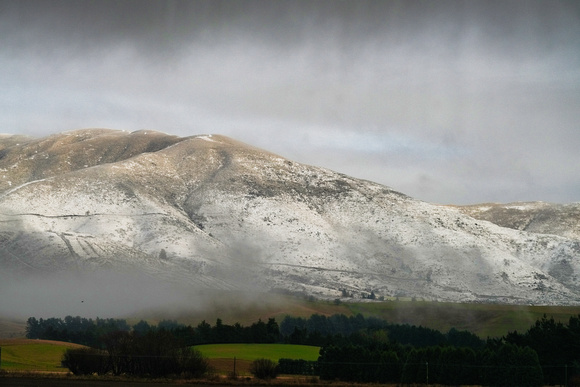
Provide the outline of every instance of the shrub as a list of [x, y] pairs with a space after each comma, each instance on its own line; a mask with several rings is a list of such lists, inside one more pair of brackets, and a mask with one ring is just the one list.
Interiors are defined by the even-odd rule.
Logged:
[[250, 366], [250, 371], [256, 378], [263, 379], [267, 379], [276, 378], [278, 373], [278, 369], [277, 365], [273, 360], [268, 359], [260, 358], [262, 359], [257, 359], [252, 362]]
[[67, 349], [63, 356], [61, 363], [64, 367], [67, 367], [74, 375], [88, 375], [96, 373], [100, 375], [105, 374], [109, 371], [109, 363], [108, 354], [104, 351], [91, 348], [76, 348], [72, 349]]
[[180, 367], [181, 373], [187, 375], [191, 377], [198, 378], [209, 372], [209, 365], [208, 360], [204, 358], [199, 350], [189, 347], [184, 347], [179, 350], [178, 356], [178, 360]]

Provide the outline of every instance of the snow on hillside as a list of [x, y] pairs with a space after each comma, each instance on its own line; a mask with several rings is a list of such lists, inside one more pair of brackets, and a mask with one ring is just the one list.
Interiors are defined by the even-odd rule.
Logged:
[[[379, 297], [420, 297], [434, 300], [560, 304], [577, 304], [580, 300], [579, 272], [580, 242], [576, 239], [503, 227], [472, 215], [490, 210], [493, 206], [480, 207], [467, 214], [465, 209], [434, 205], [416, 200], [378, 184], [345, 176], [326, 169], [303, 165], [218, 135], [177, 138], [153, 132], [125, 133], [86, 130], [75, 134], [75, 140], [54, 138], [19, 145], [9, 145], [7, 161], [0, 160], [5, 180], [19, 182], [17, 189], [4, 185], [0, 192], [0, 246], [1, 274], [44, 270], [65, 271], [71, 268], [127, 267], [167, 280], [210, 289], [269, 289], [333, 299], [348, 294], [356, 297], [373, 292]], [[44, 156], [57, 161], [47, 163], [31, 158], [13, 168], [22, 148], [30, 153], [32, 144], [43, 147]], [[112, 142], [125, 144], [132, 153], [115, 147], [114, 157], [107, 153]], [[81, 160], [83, 144], [90, 150], [90, 161]], [[520, 212], [527, 205], [509, 207]], [[75, 161], [68, 165], [70, 151]]]

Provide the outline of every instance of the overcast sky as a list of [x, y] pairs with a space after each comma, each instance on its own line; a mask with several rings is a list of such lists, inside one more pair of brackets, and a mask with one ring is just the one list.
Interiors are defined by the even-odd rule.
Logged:
[[0, 132], [42, 136], [74, 129], [97, 127], [128, 130], [151, 129], [182, 136], [206, 133], [224, 134], [295, 160], [382, 183], [424, 201], [458, 204], [539, 200], [564, 203], [580, 201], [580, 2], [576, 1], [275, 1], [0, 1]]

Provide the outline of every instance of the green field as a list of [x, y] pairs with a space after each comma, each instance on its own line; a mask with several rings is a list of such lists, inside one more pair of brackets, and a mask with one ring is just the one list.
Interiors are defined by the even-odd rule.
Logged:
[[266, 358], [277, 362], [280, 358], [295, 359], [300, 359], [314, 361], [318, 359], [320, 348], [311, 346], [282, 344], [209, 344], [195, 346], [204, 356], [210, 359], [219, 358], [233, 358], [252, 361], [261, 358]]
[[[251, 361], [260, 358], [265, 358], [277, 361], [281, 358], [313, 360], [318, 360], [319, 347], [296, 345], [272, 344], [216, 344], [195, 346], [220, 372], [223, 368], [224, 372], [231, 369], [234, 357], [238, 362], [238, 370], [248, 374], [247, 370]], [[14, 339], [0, 340], [1, 354], [1, 364], [0, 369], [11, 371], [63, 372], [69, 372], [60, 366], [61, 358], [67, 348], [79, 346], [73, 344], [40, 340]], [[224, 362], [225, 358], [230, 360]]]
[[56, 372], [67, 372], [68, 370], [60, 366], [62, 356], [66, 349], [77, 345], [66, 343], [45, 341], [43, 340], [8, 339], [6, 340], [0, 340], [1, 354], [1, 361], [0, 368], [5, 370], [14, 371], [33, 371]]

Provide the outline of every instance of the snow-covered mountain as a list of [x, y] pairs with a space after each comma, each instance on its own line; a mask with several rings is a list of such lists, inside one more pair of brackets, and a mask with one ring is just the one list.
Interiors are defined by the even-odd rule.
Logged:
[[494, 208], [507, 215], [500, 219], [488, 216], [493, 206], [465, 207], [440, 206], [419, 201], [382, 185], [295, 162], [220, 135], [202, 135], [183, 138], [150, 131], [128, 132], [92, 129], [69, 132], [39, 139], [0, 135], [0, 276], [12, 278], [54, 272], [90, 272], [104, 268], [142, 272], [149, 276], [198, 288], [233, 290], [257, 289], [306, 294], [330, 299], [374, 293], [378, 297], [410, 296], [432, 300], [558, 304], [580, 304], [580, 247], [578, 205], [556, 207], [558, 211], [540, 213], [551, 220], [525, 222], [524, 228], [510, 211], [515, 205]]

